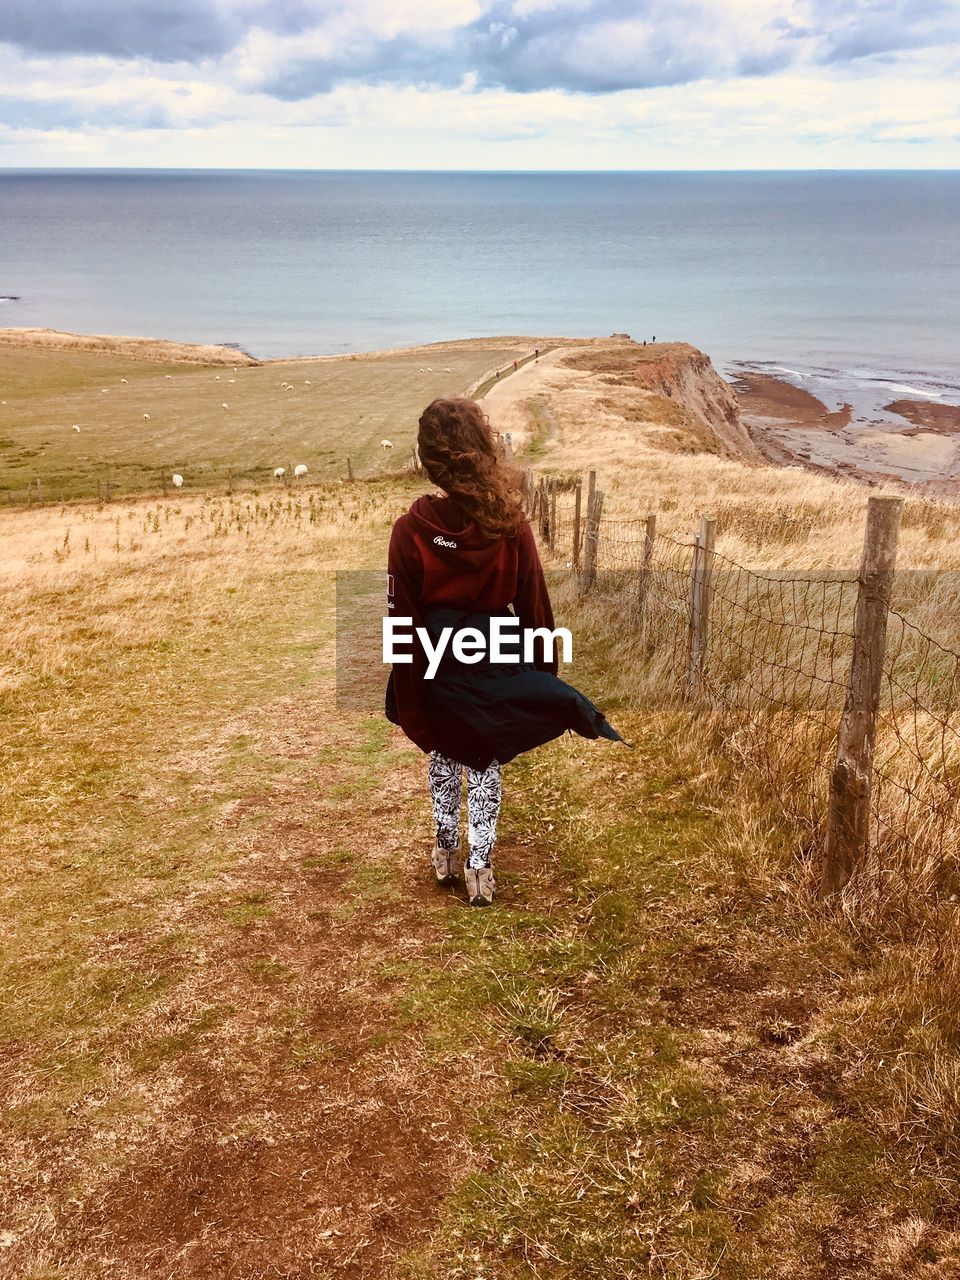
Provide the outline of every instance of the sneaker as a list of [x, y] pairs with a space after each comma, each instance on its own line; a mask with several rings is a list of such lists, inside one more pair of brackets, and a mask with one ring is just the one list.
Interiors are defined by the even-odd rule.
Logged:
[[460, 874], [462, 858], [460, 848], [442, 849], [435, 844], [432, 854], [432, 863], [435, 871], [437, 883], [441, 885], [448, 885], [453, 883]]
[[495, 886], [495, 882], [492, 868], [487, 867], [473, 869], [468, 867], [465, 871], [465, 882], [470, 906], [483, 907], [491, 905], [493, 901]]

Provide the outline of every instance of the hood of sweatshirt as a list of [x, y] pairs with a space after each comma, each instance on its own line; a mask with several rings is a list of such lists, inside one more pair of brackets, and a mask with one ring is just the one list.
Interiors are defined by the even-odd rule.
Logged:
[[502, 549], [503, 538], [490, 538], [448, 497], [425, 495], [415, 501], [409, 512], [420, 545], [428, 545], [433, 556], [454, 566], [468, 565], [477, 568], [498, 558]]
[[491, 538], [479, 530], [474, 521], [465, 515], [450, 498], [427, 495], [418, 499], [408, 513], [409, 528], [418, 547], [423, 576], [422, 597], [424, 604], [443, 604], [455, 608], [503, 608], [516, 593], [518, 556], [517, 540], [503, 537]]

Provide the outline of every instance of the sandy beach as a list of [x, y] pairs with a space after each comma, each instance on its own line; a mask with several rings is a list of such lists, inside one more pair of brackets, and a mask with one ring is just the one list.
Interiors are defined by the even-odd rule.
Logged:
[[960, 407], [916, 399], [898, 399], [885, 405], [881, 419], [855, 419], [850, 403], [832, 411], [808, 390], [768, 374], [744, 371], [733, 381], [744, 423], [762, 454], [773, 463], [802, 466], [818, 472], [839, 473], [872, 485], [896, 480], [936, 496], [960, 500]]

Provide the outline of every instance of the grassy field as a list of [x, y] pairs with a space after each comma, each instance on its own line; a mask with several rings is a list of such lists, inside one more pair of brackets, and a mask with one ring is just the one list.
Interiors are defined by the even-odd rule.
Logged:
[[[6, 609], [0, 660], [0, 887], [3, 939], [0, 949], [0, 1276], [22, 1280], [328, 1276], [375, 1280], [606, 1280], [610, 1275], [678, 1280], [951, 1280], [960, 1273], [958, 959], [940, 916], [874, 925], [813, 905], [793, 837], [769, 799], [690, 710], [660, 705], [634, 677], [628, 638], [558, 583], [557, 610], [577, 636], [576, 682], [605, 706], [634, 748], [564, 739], [508, 767], [495, 910], [477, 913], [430, 884], [423, 760], [369, 703], [337, 706], [334, 569], [382, 569], [389, 526], [419, 488], [390, 476], [361, 485], [145, 497], [0, 512], [0, 584]], [[862, 491], [816, 480], [792, 543], [776, 520], [801, 499], [802, 476], [653, 448], [597, 418], [601, 481], [624, 514], [631, 492], [659, 504], [669, 528], [686, 529], [701, 500], [727, 499], [725, 535], [759, 562], [815, 555], [817, 521], [829, 521], [831, 548], [855, 550]], [[587, 455], [593, 384], [546, 365], [535, 395], [549, 426], [536, 433], [543, 464], [573, 471]], [[911, 559], [952, 554], [952, 513], [917, 502], [908, 545]], [[43, 375], [71, 396], [72, 356]]]
[[[117, 493], [156, 491], [175, 471], [183, 475], [187, 489], [226, 485], [230, 476], [238, 485], [270, 484], [275, 468], [305, 464], [314, 479], [345, 477], [348, 456], [357, 475], [405, 464], [415, 439], [417, 418], [425, 404], [438, 395], [460, 394], [495, 368], [508, 366], [528, 351], [521, 339], [501, 342], [470, 341], [373, 355], [315, 360], [204, 365], [169, 356], [165, 346], [147, 347], [148, 356], [96, 350], [48, 350], [41, 346], [0, 342], [0, 500], [23, 502], [39, 478], [41, 496], [54, 499], [97, 496], [98, 484], [112, 483]], [[395, 448], [385, 456], [380, 440], [389, 439]]]

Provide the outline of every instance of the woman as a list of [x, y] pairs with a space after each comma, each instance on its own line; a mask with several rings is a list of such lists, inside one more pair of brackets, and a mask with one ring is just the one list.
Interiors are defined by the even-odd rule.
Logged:
[[[479, 405], [468, 399], [435, 399], [419, 419], [418, 449], [422, 465], [442, 494], [422, 496], [392, 527], [387, 580], [389, 610], [394, 619], [411, 618], [413, 627], [423, 627], [435, 647], [444, 628], [473, 628], [489, 642], [493, 620], [517, 616], [521, 633], [532, 628], [554, 629], [553, 614], [533, 534], [521, 508], [519, 472], [501, 459], [494, 435]], [[394, 665], [387, 688], [386, 713], [429, 757], [428, 773], [436, 831], [432, 861], [438, 883], [453, 884], [461, 868], [459, 821], [463, 767], [467, 769], [468, 857], [464, 875], [470, 905], [490, 906], [495, 888], [491, 859], [501, 798], [501, 764], [571, 729], [586, 737], [622, 740], [590, 700], [556, 677], [557, 660], [542, 648], [533, 661], [492, 661], [488, 645], [481, 661], [459, 662], [448, 647], [432, 679], [427, 679], [427, 651], [414, 643], [411, 662]]]

